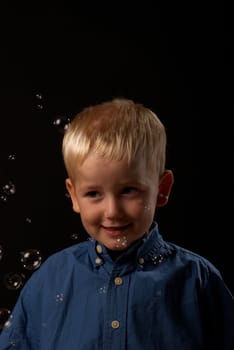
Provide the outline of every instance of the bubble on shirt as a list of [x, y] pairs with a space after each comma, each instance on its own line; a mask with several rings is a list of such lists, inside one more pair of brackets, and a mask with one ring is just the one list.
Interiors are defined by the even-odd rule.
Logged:
[[55, 299], [57, 303], [59, 303], [63, 302], [64, 298], [64, 294], [63, 293], [60, 293], [56, 294], [56, 295]]
[[24, 268], [28, 270], [35, 270], [39, 268], [42, 262], [42, 257], [40, 251], [37, 249], [30, 249], [20, 252], [20, 260], [23, 267]]
[[118, 248], [123, 248], [127, 247], [127, 242], [128, 244], [127, 238], [126, 236], [123, 236], [116, 238], [115, 247]]
[[10, 328], [12, 326], [13, 316], [11, 313], [9, 317], [7, 320], [4, 325], [4, 328]]
[[22, 287], [25, 277], [23, 274], [15, 272], [9, 272], [4, 276], [3, 281], [5, 287], [10, 290], [17, 290]]
[[16, 347], [18, 342], [14, 340], [11, 340], [10, 343], [11, 348], [12, 347]]
[[152, 257], [152, 260], [153, 264], [156, 264], [154, 265], [162, 263], [163, 259], [164, 261], [164, 257], [161, 253], [160, 255], [156, 255]]
[[98, 293], [100, 294], [104, 294], [107, 293], [107, 286], [103, 285], [105, 286], [103, 286], [98, 289]]
[[5, 326], [7, 322], [8, 321], [11, 314], [11, 311], [9, 309], [5, 308], [0, 308], [0, 330], [2, 330]]

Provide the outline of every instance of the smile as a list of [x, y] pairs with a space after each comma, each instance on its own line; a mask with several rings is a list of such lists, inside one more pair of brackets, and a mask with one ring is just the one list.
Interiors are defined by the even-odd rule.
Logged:
[[130, 224], [126, 224], [128, 225], [120, 226], [103, 226], [103, 225], [101, 226], [107, 234], [114, 236], [117, 236], [123, 234], [130, 226]]

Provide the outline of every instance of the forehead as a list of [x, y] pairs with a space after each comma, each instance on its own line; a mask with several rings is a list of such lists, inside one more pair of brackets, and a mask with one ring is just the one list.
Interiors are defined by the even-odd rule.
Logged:
[[76, 177], [81, 179], [81, 177], [87, 181], [91, 181], [96, 180], [103, 181], [108, 180], [112, 178], [116, 180], [124, 180], [128, 181], [133, 180], [144, 181], [148, 176], [145, 164], [145, 161], [142, 156], [130, 162], [129, 163], [126, 159], [118, 160], [107, 159], [99, 156], [95, 153], [91, 152], [84, 161], [81, 165], [77, 165], [76, 170]]

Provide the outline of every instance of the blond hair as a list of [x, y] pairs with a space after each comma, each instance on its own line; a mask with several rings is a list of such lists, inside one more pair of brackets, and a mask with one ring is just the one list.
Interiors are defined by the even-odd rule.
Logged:
[[146, 168], [155, 176], [159, 176], [165, 171], [166, 145], [166, 135], [165, 128], [155, 113], [141, 104], [135, 103], [131, 100], [120, 98], [111, 101], [102, 103], [86, 108], [75, 116], [66, 131], [63, 138], [62, 151], [65, 166], [69, 177], [74, 180], [76, 166], [82, 164], [90, 152], [93, 151], [98, 155], [107, 159], [114, 160], [127, 160], [129, 164], [139, 156], [143, 156]]

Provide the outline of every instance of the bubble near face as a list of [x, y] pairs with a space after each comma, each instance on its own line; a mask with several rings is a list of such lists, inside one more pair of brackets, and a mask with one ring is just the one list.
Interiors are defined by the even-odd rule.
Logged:
[[150, 208], [147, 204], [145, 207], [144, 205], [144, 211], [146, 212], [150, 212], [151, 208], [151, 206]]
[[115, 246], [117, 248], [123, 248], [127, 247], [127, 242], [128, 244], [127, 237], [125, 236], [121, 236], [123, 237], [119, 237], [116, 239]]
[[78, 241], [79, 237], [78, 233], [73, 233], [70, 237], [71, 240], [74, 241]]
[[58, 116], [54, 119], [53, 124], [59, 132], [63, 134], [68, 128], [70, 124], [70, 120], [71, 121], [69, 117], [60, 115]]

